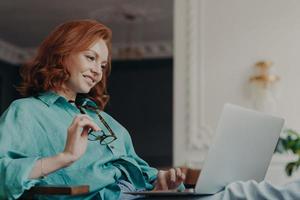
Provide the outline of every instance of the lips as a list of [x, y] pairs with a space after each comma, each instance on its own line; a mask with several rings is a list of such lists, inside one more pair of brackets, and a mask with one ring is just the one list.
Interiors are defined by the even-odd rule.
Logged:
[[96, 82], [95, 78], [94, 78], [91, 76], [87, 75], [83, 75], [83, 76], [88, 82], [93, 84], [94, 83]]

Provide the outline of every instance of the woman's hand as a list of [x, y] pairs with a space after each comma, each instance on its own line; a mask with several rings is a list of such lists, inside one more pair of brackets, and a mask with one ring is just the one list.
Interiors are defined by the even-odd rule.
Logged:
[[172, 168], [167, 171], [163, 170], [159, 170], [158, 174], [157, 175], [157, 179], [155, 183], [155, 187], [154, 190], [168, 190], [177, 189], [177, 188], [185, 179], [185, 174], [183, 173], [182, 172], [180, 168]]
[[89, 130], [91, 129], [94, 131], [99, 131], [100, 129], [96, 123], [87, 115], [83, 114], [80, 114], [75, 117], [71, 125], [69, 126], [68, 131], [67, 139], [66, 143], [65, 148], [62, 154], [63, 154], [65, 158], [67, 163], [70, 164], [74, 162], [80, 158], [85, 152], [87, 147], [88, 137]]

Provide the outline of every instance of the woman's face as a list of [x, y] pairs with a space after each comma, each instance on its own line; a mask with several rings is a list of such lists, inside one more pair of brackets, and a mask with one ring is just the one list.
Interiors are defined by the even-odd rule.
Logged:
[[69, 71], [70, 75], [69, 79], [65, 82], [64, 86], [68, 93], [76, 96], [77, 93], [88, 93], [97, 83], [101, 81], [104, 67], [107, 67], [108, 61], [108, 49], [106, 44], [103, 39], [99, 39], [93, 43], [89, 48], [85, 50], [80, 52], [74, 53], [67, 57], [64, 63]]

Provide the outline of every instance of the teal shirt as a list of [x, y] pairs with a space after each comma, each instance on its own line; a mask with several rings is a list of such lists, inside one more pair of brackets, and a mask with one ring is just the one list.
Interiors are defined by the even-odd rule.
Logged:
[[[124, 179], [130, 182], [138, 189], [144, 188], [148, 190], [154, 189], [152, 183], [156, 178], [157, 174], [157, 170], [151, 167], [135, 153], [131, 138], [127, 130], [115, 120], [105, 112], [101, 112], [102, 116], [116, 135], [117, 139], [109, 145], [102, 145], [97, 141], [88, 141], [88, 146], [84, 155], [74, 163], [68, 167], [61, 169], [50, 174], [43, 178], [37, 179], [29, 179], [28, 177], [35, 163], [39, 158], [53, 156], [63, 151], [66, 143], [67, 130], [76, 115], [80, 114], [79, 110], [67, 101], [64, 97], [60, 96], [53, 92], [47, 92], [35, 97], [30, 97], [17, 100], [13, 102], [0, 118], [0, 199], [6, 198], [11, 199], [15, 199], [21, 196], [24, 191], [29, 189], [35, 185], [43, 185], [47, 184], [54, 185], [60, 184], [75, 185], [90, 185], [90, 193], [79, 199], [88, 199], [98, 193], [102, 199], [117, 199], [120, 194], [120, 190], [116, 183], [119, 178]], [[107, 131], [95, 113], [91, 111], [86, 111], [89, 116], [95, 121], [102, 130]], [[90, 100], [85, 98], [86, 103], [96, 105]]]

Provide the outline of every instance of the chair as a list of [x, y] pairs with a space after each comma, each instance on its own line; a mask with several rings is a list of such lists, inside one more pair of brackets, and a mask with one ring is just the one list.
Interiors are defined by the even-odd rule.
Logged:
[[[77, 195], [84, 194], [89, 192], [89, 186], [87, 185], [79, 185], [75, 186], [65, 185], [47, 185], [45, 186], [36, 186], [32, 188], [28, 191], [24, 193], [24, 195], [19, 199], [34, 199], [35, 194], [36, 195]], [[200, 175], [200, 170], [198, 169], [193, 169], [186, 167], [181, 167], [181, 170], [186, 174], [186, 178], [184, 184], [186, 188], [193, 188], [195, 185], [199, 175]]]
[[190, 168], [186, 167], [181, 167], [181, 170], [186, 174], [186, 178], [184, 182], [185, 187], [188, 188], [194, 188], [196, 184], [198, 178], [201, 172], [201, 170], [197, 169]]

